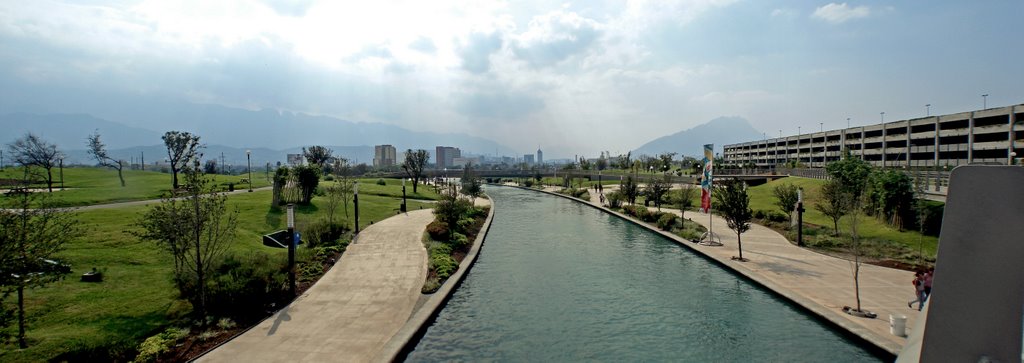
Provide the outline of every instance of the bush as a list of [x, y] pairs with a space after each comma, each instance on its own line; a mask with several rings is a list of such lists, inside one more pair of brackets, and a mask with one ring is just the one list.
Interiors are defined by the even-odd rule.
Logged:
[[251, 253], [244, 256], [229, 254], [217, 266], [208, 280], [207, 296], [207, 306], [209, 313], [215, 316], [230, 317], [237, 321], [248, 321], [262, 316], [267, 306], [283, 300], [288, 293], [286, 268], [286, 261], [272, 260], [270, 256], [260, 253]]
[[458, 264], [451, 256], [452, 248], [446, 244], [437, 242], [432, 242], [428, 247], [430, 268], [434, 269], [436, 276], [440, 279], [445, 279], [458, 269]]
[[535, 181], [528, 179], [524, 181], [524, 185], [527, 187], [533, 187]]
[[329, 174], [324, 177], [325, 182], [326, 181], [334, 181], [335, 179], [335, 177], [333, 175]]
[[426, 231], [432, 240], [439, 241], [444, 241], [448, 240], [449, 233], [449, 229], [447, 224], [437, 220], [435, 220], [426, 226]]
[[785, 222], [791, 219], [790, 217], [784, 213], [776, 210], [773, 210], [765, 212], [765, 219], [772, 222]]
[[622, 193], [617, 191], [606, 194], [606, 199], [608, 204], [610, 208], [621, 208], [626, 198]]
[[766, 214], [764, 210], [754, 210], [752, 216], [754, 217], [753, 218], [762, 220], [766, 219]]
[[385, 186], [386, 184], [385, 180], [381, 178], [376, 181], [376, 184], [381, 186]]
[[451, 246], [455, 248], [456, 250], [460, 250], [465, 248], [469, 245], [469, 241], [466, 235], [456, 232], [452, 234], [450, 242]]
[[347, 229], [343, 224], [335, 222], [333, 223], [325, 219], [321, 219], [306, 226], [305, 239], [308, 247], [312, 248], [321, 246], [336, 245], [339, 239]]
[[675, 226], [677, 221], [679, 217], [673, 214], [669, 213], [662, 213], [661, 217], [658, 218], [657, 223], [658, 228], [665, 231], [669, 231]]
[[171, 327], [161, 333], [146, 339], [139, 347], [139, 353], [133, 362], [152, 362], [157, 360], [161, 354], [167, 352], [180, 340], [189, 335], [189, 329]]

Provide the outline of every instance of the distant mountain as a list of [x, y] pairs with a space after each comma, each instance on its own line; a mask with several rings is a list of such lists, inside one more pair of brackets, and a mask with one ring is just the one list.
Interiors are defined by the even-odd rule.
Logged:
[[[252, 111], [210, 105], [180, 104], [181, 108], [170, 108], [163, 105], [151, 110], [145, 121], [134, 119], [128, 122], [112, 121], [85, 114], [48, 114], [14, 113], [0, 116], [0, 143], [6, 144], [31, 131], [56, 144], [69, 155], [69, 159], [80, 159], [85, 162], [86, 137], [97, 128], [114, 157], [135, 157], [144, 152], [148, 162], [154, 157], [165, 157], [160, 136], [171, 130], [189, 131], [201, 136], [201, 142], [207, 145], [206, 156], [225, 154], [227, 160], [244, 160], [244, 150], [253, 149], [254, 165], [258, 156], [261, 163], [283, 161], [286, 153], [297, 153], [303, 145], [331, 145], [336, 154], [361, 162], [372, 163], [374, 145], [391, 144], [400, 152], [409, 149], [427, 149], [433, 157], [435, 146], [451, 146], [461, 148], [465, 154], [518, 155], [515, 151], [494, 141], [459, 133], [418, 132], [387, 124], [353, 122], [329, 117], [271, 110]], [[130, 110], [117, 110], [116, 115], [127, 118]], [[167, 128], [159, 125], [175, 125]]]
[[752, 127], [748, 120], [740, 117], [719, 117], [697, 126], [671, 135], [660, 137], [649, 142], [632, 151], [633, 155], [649, 155], [653, 156], [668, 152], [674, 152], [687, 156], [702, 157], [703, 144], [714, 144], [716, 153], [721, 153], [724, 145], [761, 139], [764, 134]]

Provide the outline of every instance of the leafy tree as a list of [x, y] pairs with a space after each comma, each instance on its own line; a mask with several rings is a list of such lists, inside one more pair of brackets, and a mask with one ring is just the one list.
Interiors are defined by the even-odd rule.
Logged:
[[672, 152], [668, 153], [665, 153], [658, 155], [661, 162], [659, 169], [664, 172], [670, 170], [672, 165], [672, 161], [674, 157], [678, 153]]
[[597, 170], [603, 170], [607, 169], [608, 165], [608, 160], [603, 153], [602, 153], [601, 157], [595, 162]]
[[419, 182], [423, 177], [424, 170], [427, 164], [429, 158], [429, 154], [426, 150], [420, 149], [414, 151], [411, 149], [407, 149], [405, 160], [401, 166], [409, 178], [410, 177], [413, 181], [413, 192], [417, 194], [417, 186]]
[[41, 167], [46, 170], [46, 176], [48, 191], [52, 192], [53, 178], [52, 173], [52, 169], [57, 166], [60, 160], [64, 155], [58, 150], [56, 145], [48, 142], [30, 132], [21, 137], [8, 145], [8, 153], [16, 163], [27, 168], [33, 166]]
[[475, 205], [475, 198], [481, 196], [483, 192], [481, 180], [474, 171], [471, 164], [468, 164], [464, 167], [462, 179], [461, 178], [462, 186], [461, 193], [471, 198], [471, 202]]
[[890, 225], [901, 230], [905, 227], [905, 221], [913, 221], [913, 211], [914, 197], [913, 182], [907, 174], [897, 170], [879, 170], [871, 175], [869, 182], [867, 208], [871, 213], [880, 218]]
[[842, 189], [838, 182], [834, 180], [830, 180], [822, 186], [820, 191], [821, 196], [815, 204], [815, 208], [823, 214], [829, 217], [834, 222], [834, 236], [839, 236], [839, 232], [838, 223], [842, 217], [846, 215], [849, 205], [848, 195], [844, 194]]
[[645, 194], [649, 201], [653, 201], [660, 212], [660, 207], [665, 196], [671, 188], [671, 182], [670, 177], [666, 176], [663, 178], [654, 178], [646, 185]]
[[694, 205], [693, 201], [697, 194], [700, 189], [692, 187], [689, 185], [684, 185], [684, 187], [677, 192], [675, 202], [676, 206], [681, 210], [681, 217], [685, 220], [685, 211], [690, 210]]
[[864, 204], [865, 194], [870, 176], [873, 168], [863, 160], [851, 156], [850, 151], [846, 150], [841, 160], [826, 164], [826, 171], [841, 191], [847, 198], [849, 208], [848, 212], [851, 222], [851, 252], [854, 256], [853, 267], [853, 277], [855, 290], [856, 312], [862, 312], [859, 290], [859, 275], [861, 263], [861, 254], [859, 234], [858, 229], [860, 212]]
[[320, 180], [322, 167], [316, 165], [307, 165], [303, 166], [298, 166], [294, 167], [295, 179], [300, 190], [300, 201], [304, 204], [309, 204], [315, 192]]
[[217, 172], [217, 161], [214, 159], [209, 159], [204, 162], [204, 164], [203, 169], [205, 173], [210, 174], [216, 174]]
[[639, 188], [637, 183], [635, 179], [631, 176], [626, 176], [622, 182], [620, 188], [620, 190], [626, 198], [629, 203], [635, 205], [637, 197], [639, 196]]
[[749, 202], [750, 198], [743, 183], [736, 180], [725, 180], [720, 186], [716, 187], [716, 193], [713, 194], [718, 206], [718, 210], [726, 221], [729, 228], [736, 232], [739, 252], [738, 260], [745, 261], [742, 255], [742, 249], [741, 234], [749, 230], [751, 225], [752, 212], [749, 206]]
[[773, 188], [773, 193], [776, 199], [776, 206], [786, 215], [791, 215], [799, 198], [799, 194], [798, 187], [789, 183], [780, 183]]
[[458, 193], [454, 185], [443, 187], [440, 198], [435, 205], [434, 209], [434, 213], [440, 221], [445, 223], [451, 231], [457, 231], [459, 221], [472, 207], [469, 201], [464, 199], [458, 198]]
[[118, 176], [122, 187], [125, 187], [126, 185], [123, 175], [123, 160], [116, 160], [110, 157], [106, 149], [106, 145], [102, 143], [98, 129], [94, 133], [87, 138], [88, 150], [86, 151], [96, 159], [99, 165], [114, 168], [118, 171]]
[[173, 177], [172, 186], [176, 191], [179, 187], [178, 172], [186, 168], [191, 160], [196, 157], [197, 149], [201, 147], [199, 143], [199, 137], [188, 132], [168, 131], [162, 137], [168, 153], [168, 159]]
[[[84, 231], [75, 217], [69, 210], [56, 208], [46, 195], [23, 191], [11, 193], [0, 200], [0, 287], [2, 291], [1, 301], [5, 301], [10, 294], [17, 293], [17, 316], [18, 330], [17, 339], [20, 348], [27, 348], [25, 306], [24, 295], [25, 289], [41, 287], [61, 279], [71, 271], [69, 267], [53, 260], [66, 243], [82, 235]], [[9, 323], [10, 311], [3, 308], [3, 323]], [[24, 180], [26, 188], [29, 181]]]
[[324, 168], [326, 164], [333, 156], [333, 150], [330, 149], [324, 146], [315, 145], [308, 148], [302, 147], [303, 155], [309, 165], [314, 165], [320, 168]]
[[143, 214], [136, 224], [140, 229], [130, 232], [140, 239], [156, 242], [173, 255], [175, 282], [182, 296], [192, 303], [197, 318], [202, 319], [206, 316], [208, 277], [216, 265], [210, 262], [217, 261], [229, 247], [229, 243], [234, 237], [238, 220], [238, 211], [227, 211], [227, 195], [216, 192], [215, 187], [207, 177], [202, 173], [197, 159], [193, 167], [184, 169], [186, 198], [178, 199], [168, 195], [157, 205]]

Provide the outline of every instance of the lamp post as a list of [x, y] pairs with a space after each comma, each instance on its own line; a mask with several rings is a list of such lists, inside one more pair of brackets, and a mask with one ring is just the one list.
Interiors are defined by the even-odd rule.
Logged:
[[926, 109], [926, 117], [930, 116], [930, 106], [932, 105], [928, 104], [927, 104], [925, 105]]
[[407, 212], [406, 189], [406, 180], [404, 177], [402, 180], [402, 184], [403, 200], [400, 209], [400, 211], [404, 213]]
[[982, 94], [983, 102], [983, 109], [987, 109], [987, 97], [990, 95], [988, 94]]
[[59, 172], [61, 187], [60, 189], [63, 190], [64, 188], [63, 168], [63, 162], [64, 158], [60, 156], [59, 161]]
[[288, 250], [288, 260], [289, 282], [289, 286], [292, 298], [296, 295], [296, 282], [295, 259], [295, 249], [296, 245], [294, 225], [295, 225], [294, 218], [294, 204], [290, 202], [287, 206]]
[[1010, 152], [1009, 154], [1008, 165], [1014, 165], [1015, 158], [1017, 154], [1016, 152]]
[[359, 234], [359, 221], [358, 186], [358, 181], [355, 181], [353, 185], [353, 193], [354, 191], [353, 200], [355, 220], [354, 227], [355, 234]]
[[885, 113], [884, 111], [879, 113], [881, 114], [880, 115], [881, 123], [884, 124], [884, 117]]
[[849, 117], [846, 118], [847, 123], [847, 127], [849, 130], [850, 126], [850, 122], [851, 118]]
[[248, 180], [249, 188], [248, 192], [253, 192], [252, 185], [251, 161], [251, 150], [246, 150], [247, 160]]

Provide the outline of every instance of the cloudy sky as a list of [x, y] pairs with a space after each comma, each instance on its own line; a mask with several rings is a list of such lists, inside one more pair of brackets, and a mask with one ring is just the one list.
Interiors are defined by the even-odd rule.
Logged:
[[842, 127], [850, 116], [854, 125], [877, 122], [883, 110], [887, 121], [922, 116], [928, 103], [933, 114], [979, 109], [986, 93], [989, 107], [1024, 103], [1024, 29], [1020, 25], [1022, 1], [931, 1], [847, 2], [746, 0], [616, 1], [555, 2], [535, 1], [314, 1], [310, 0], [124, 1], [0, 1], [0, 88], [9, 94], [34, 89], [71, 98], [87, 94], [129, 95], [258, 109], [270, 108], [334, 116], [354, 121], [381, 122], [415, 130], [452, 131], [487, 137], [526, 152], [539, 146], [567, 155], [630, 150], [653, 138], [689, 128], [719, 116], [743, 116], [769, 136], [809, 129]]

